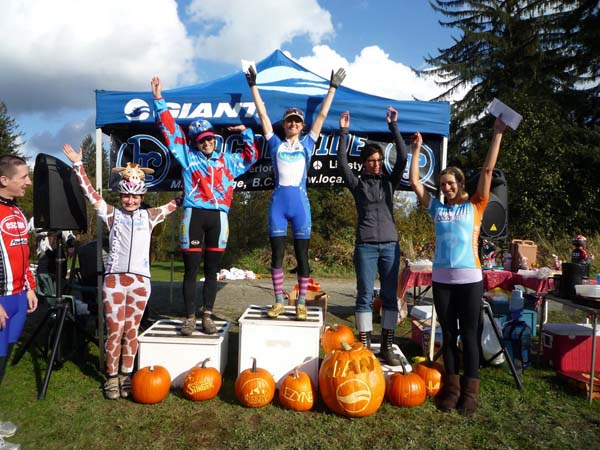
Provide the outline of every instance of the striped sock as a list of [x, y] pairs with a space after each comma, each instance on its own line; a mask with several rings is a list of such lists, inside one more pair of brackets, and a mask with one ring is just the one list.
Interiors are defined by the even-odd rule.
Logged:
[[277, 303], [283, 303], [283, 289], [284, 273], [283, 268], [273, 268], [272, 266], [271, 271], [272, 279], [275, 297]]
[[298, 280], [299, 291], [298, 298], [298, 303], [303, 304], [305, 304], [306, 299], [306, 295], [309, 277], [300, 277], [299, 275]]

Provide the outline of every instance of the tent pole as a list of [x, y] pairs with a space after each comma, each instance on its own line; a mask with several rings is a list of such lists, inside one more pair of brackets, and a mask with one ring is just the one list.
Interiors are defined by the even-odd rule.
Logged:
[[173, 297], [174, 265], [175, 241], [175, 236], [177, 221], [175, 215], [171, 215], [172, 224], [171, 235], [171, 241], [170, 264], [170, 274], [169, 297], [169, 301], [172, 306], [173, 301]]
[[[102, 260], [102, 221], [97, 217], [96, 224], [96, 251], [97, 289], [98, 323], [99, 361], [99, 366], [100, 370], [104, 370], [105, 366], [104, 339], [104, 318], [102, 298], [103, 275], [101, 268], [103, 267]], [[102, 170], [103, 142], [102, 131], [99, 127], [96, 131], [96, 190], [102, 197]]]

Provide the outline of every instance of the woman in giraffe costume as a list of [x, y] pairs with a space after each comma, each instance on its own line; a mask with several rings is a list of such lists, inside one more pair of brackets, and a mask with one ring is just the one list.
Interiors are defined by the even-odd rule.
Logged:
[[128, 163], [128, 168], [116, 168], [112, 170], [121, 173], [122, 179], [119, 183], [119, 188], [121, 207], [117, 207], [107, 204], [92, 186], [83, 167], [81, 150], [76, 151], [67, 143], [62, 150], [72, 163], [80, 185], [83, 192], [109, 230], [109, 257], [105, 273], [102, 295], [104, 311], [107, 327], [106, 353], [107, 379], [103, 387], [104, 394], [107, 399], [127, 398], [131, 392], [131, 375], [138, 346], [138, 329], [151, 291], [149, 254], [152, 229], [176, 209], [177, 205], [175, 200], [156, 208], [140, 209], [146, 189], [144, 179], [146, 173], [153, 173], [152, 169], [138, 167], [136, 164]]

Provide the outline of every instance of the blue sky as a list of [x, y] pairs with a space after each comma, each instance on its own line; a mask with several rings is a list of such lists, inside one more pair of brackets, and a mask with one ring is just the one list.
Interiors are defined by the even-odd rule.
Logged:
[[78, 146], [86, 134], [94, 134], [95, 107], [94, 90], [149, 90], [149, 80], [154, 75], [161, 76], [165, 89], [202, 82], [240, 70], [240, 59], [260, 60], [278, 48], [309, 69], [326, 77], [333, 68], [345, 67], [349, 73], [344, 85], [369, 93], [400, 100], [432, 98], [441, 91], [432, 80], [418, 79], [408, 68], [425, 68], [424, 57], [452, 44], [452, 35], [458, 36], [458, 31], [441, 27], [437, 22], [444, 18], [434, 11], [426, 0], [295, 0], [291, 2], [276, 2], [272, 0], [102, 0], [3, 0], [0, 4], [0, 60], [4, 62], [0, 75], [0, 100], [4, 101], [24, 134], [24, 154], [32, 157], [39, 152], [59, 154], [64, 143]]

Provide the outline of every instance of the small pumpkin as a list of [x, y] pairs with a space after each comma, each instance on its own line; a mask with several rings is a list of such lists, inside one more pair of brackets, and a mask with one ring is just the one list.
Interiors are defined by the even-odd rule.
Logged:
[[390, 377], [388, 385], [387, 398], [389, 402], [396, 406], [405, 407], [411, 407], [418, 406], [424, 403], [427, 397], [426, 386], [425, 382], [421, 376], [413, 372], [407, 372], [405, 366], [402, 364], [402, 372], [396, 372]]
[[319, 371], [319, 388], [322, 399], [330, 410], [336, 413], [350, 417], [363, 417], [375, 413], [379, 408], [385, 396], [386, 382], [380, 363], [371, 351], [365, 348], [359, 341], [350, 345], [342, 341], [342, 350], [334, 350], [326, 355]]
[[414, 367], [414, 371], [425, 381], [426, 389], [428, 397], [435, 397], [439, 393], [442, 383], [443, 369], [441, 365], [435, 362], [426, 360], [417, 363]]
[[271, 402], [275, 394], [276, 385], [273, 377], [270, 372], [261, 368], [257, 368], [256, 358], [252, 358], [253, 362], [252, 367], [241, 372], [238, 376], [235, 383], [235, 396], [242, 405], [253, 408], [265, 406]]
[[158, 365], [153, 366], [148, 366], [138, 370], [133, 376], [131, 381], [132, 385], [132, 397], [136, 402], [144, 404], [153, 404], [161, 402], [169, 393], [171, 382], [171, 378], [168, 371], [165, 367]]
[[193, 366], [187, 373], [183, 383], [183, 395], [190, 400], [199, 401], [213, 399], [218, 393], [222, 384], [222, 376], [217, 368], [205, 366], [211, 358], [206, 358], [201, 365]]
[[341, 343], [344, 342], [350, 345], [354, 343], [355, 341], [353, 330], [349, 326], [338, 324], [331, 325], [326, 326], [321, 338], [321, 344], [325, 353], [331, 352], [332, 350], [341, 349], [342, 347]]
[[314, 405], [315, 389], [310, 376], [305, 372], [299, 371], [297, 367], [281, 381], [278, 392], [279, 403], [285, 408], [297, 411], [306, 411], [311, 409]]

